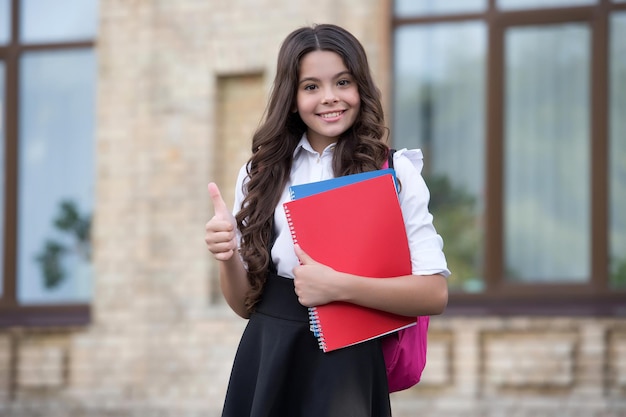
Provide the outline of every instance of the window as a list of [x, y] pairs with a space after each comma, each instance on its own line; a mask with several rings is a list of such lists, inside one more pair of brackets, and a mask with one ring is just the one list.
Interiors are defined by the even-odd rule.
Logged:
[[[398, 27], [395, 36], [396, 51], [395, 60], [394, 107], [395, 123], [392, 132], [394, 146], [398, 148], [418, 146], [423, 149], [432, 196], [431, 209], [438, 211], [438, 230], [443, 236], [462, 235], [460, 239], [447, 239], [444, 245], [456, 255], [448, 257], [449, 268], [457, 273], [462, 272], [463, 280], [456, 283], [468, 291], [479, 291], [483, 284], [478, 248], [482, 245], [480, 214], [483, 206], [484, 130], [486, 28], [483, 22], [468, 21], [456, 24], [446, 22], [422, 25], [407, 25]], [[452, 199], [454, 204], [445, 203], [439, 196]], [[460, 44], [457, 39], [467, 39], [468, 43]]]
[[621, 308], [626, 292], [626, 118], [626, 3], [591, 0], [484, 0], [433, 2], [395, 0], [394, 6], [393, 115], [391, 136], [395, 147], [421, 147], [425, 155], [424, 176], [431, 190], [431, 207], [438, 231], [442, 234], [450, 269], [450, 311], [469, 312], [573, 314], [625, 314]]
[[92, 278], [90, 228], [94, 207], [94, 151], [96, 64], [94, 45], [97, 23], [97, 1], [67, 0], [52, 2], [41, 0], [0, 0], [0, 22], [6, 22], [0, 31], [0, 105], [2, 112], [0, 127], [0, 139], [4, 145], [0, 154], [0, 204], [3, 220], [0, 224], [0, 263], [2, 274], [0, 298], [0, 325], [56, 325], [84, 323], [88, 321]]
[[591, 234], [590, 213], [591, 209], [590, 123], [590, 29], [587, 23], [564, 23], [560, 24], [517, 26], [506, 29], [504, 43], [504, 107], [503, 164], [504, 168], [503, 223], [504, 274], [507, 280], [515, 282], [583, 282], [591, 276], [590, 239]]

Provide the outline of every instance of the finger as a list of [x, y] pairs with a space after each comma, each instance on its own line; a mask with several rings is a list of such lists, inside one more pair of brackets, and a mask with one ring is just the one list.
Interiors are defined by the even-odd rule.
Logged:
[[208, 184], [208, 191], [212, 201], [216, 217], [223, 220], [227, 220], [230, 219], [231, 214], [226, 205], [222, 197], [218, 187], [215, 183], [212, 182]]
[[209, 251], [219, 260], [224, 260], [229, 259], [236, 250], [236, 246], [232, 239], [228, 240], [224, 240], [216, 239], [216, 235], [211, 236], [207, 235], [205, 238], [205, 242]]
[[230, 251], [215, 253], [213, 254], [216, 260], [221, 261], [227, 261], [233, 256], [234, 252], [235, 251], [231, 250]]
[[232, 225], [231, 230], [227, 230], [209, 231], [205, 234], [205, 240], [209, 243], [221, 243], [219, 242], [228, 243], [234, 245], [234, 241], [235, 235], [232, 231]]
[[312, 264], [317, 263], [298, 245], [300, 244], [295, 244], [294, 247], [296, 255], [302, 265]]
[[227, 233], [231, 234], [229, 240], [235, 237], [234, 232], [233, 234], [234, 227], [231, 221], [227, 220], [220, 219], [214, 216], [210, 221], [206, 223], [205, 228], [207, 234], [212, 233]]

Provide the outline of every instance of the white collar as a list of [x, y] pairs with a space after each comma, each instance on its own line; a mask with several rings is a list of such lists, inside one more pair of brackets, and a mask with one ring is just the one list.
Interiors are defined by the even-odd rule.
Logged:
[[[313, 149], [309, 141], [305, 132], [302, 136], [300, 140], [293, 153], [293, 158], [295, 159], [299, 152], [303, 149], [312, 154], [318, 155], [317, 151]], [[322, 154], [332, 151], [335, 147], [337, 143], [331, 143], [323, 150]]]

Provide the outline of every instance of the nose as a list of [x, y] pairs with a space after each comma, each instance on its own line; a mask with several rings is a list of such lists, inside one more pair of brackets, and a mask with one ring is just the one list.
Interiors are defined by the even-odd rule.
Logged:
[[323, 98], [322, 99], [322, 103], [325, 104], [333, 103], [337, 103], [339, 100], [333, 88], [327, 88], [324, 92]]

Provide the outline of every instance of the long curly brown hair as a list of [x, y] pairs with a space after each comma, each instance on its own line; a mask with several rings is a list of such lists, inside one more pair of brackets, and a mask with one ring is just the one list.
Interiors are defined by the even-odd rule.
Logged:
[[371, 75], [366, 54], [361, 44], [351, 33], [340, 27], [327, 23], [297, 29], [287, 36], [279, 51], [276, 74], [263, 122], [253, 136], [252, 155], [247, 164], [248, 181], [244, 183], [246, 197], [236, 218], [241, 235], [241, 255], [247, 266], [251, 289], [246, 298], [246, 307], [251, 311], [260, 297], [271, 260], [270, 247], [273, 228], [273, 215], [290, 175], [293, 153], [307, 127], [296, 112], [296, 97], [301, 59], [310, 52], [319, 50], [335, 52], [341, 56], [345, 65], [356, 81], [360, 98], [360, 112], [353, 126], [341, 135], [335, 147], [332, 164], [335, 176], [340, 176], [379, 169], [383, 164], [388, 152], [386, 142], [388, 130], [385, 126], [380, 94]]

